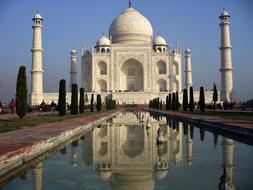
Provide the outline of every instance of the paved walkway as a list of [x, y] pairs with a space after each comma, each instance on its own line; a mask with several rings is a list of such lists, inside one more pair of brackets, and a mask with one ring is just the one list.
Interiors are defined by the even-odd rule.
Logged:
[[48, 139], [57, 135], [65, 131], [67, 131], [73, 129], [77, 127], [110, 115], [120, 110], [118, 109], [119, 110], [109, 111], [103, 112], [84, 116], [79, 118], [70, 119], [62, 121], [45, 124], [34, 127], [30, 126], [24, 127], [21, 129], [14, 131], [4, 133], [0, 133], [0, 157], [4, 155], [8, 155], [8, 157], [14, 156], [22, 151], [22, 149], [28, 148], [33, 145], [40, 141]]
[[[50, 111], [48, 112], [35, 112], [27, 113], [26, 117], [27, 116], [31, 116], [46, 115], [53, 115], [53, 114], [57, 115], [58, 113], [59, 112], [54, 112]], [[3, 119], [10, 119], [19, 118], [17, 114], [15, 112], [14, 114], [8, 113], [3, 113], [5, 114], [0, 114], [0, 120]]]
[[236, 120], [224, 118], [211, 116], [201, 115], [194, 114], [190, 114], [179, 112], [175, 112], [160, 110], [152, 110], [154, 111], [163, 112], [161, 113], [166, 113], [172, 116], [181, 117], [186, 119], [190, 119], [194, 120], [210, 122], [210, 123], [217, 124], [227, 125], [235, 127], [240, 128], [252, 129], [253, 131], [253, 121], [241, 120]]

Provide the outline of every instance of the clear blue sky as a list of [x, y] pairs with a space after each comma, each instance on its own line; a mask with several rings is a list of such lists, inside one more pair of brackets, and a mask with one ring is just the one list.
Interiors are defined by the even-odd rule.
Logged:
[[[39, 10], [44, 19], [43, 42], [44, 91], [49, 92], [57, 92], [59, 79], [65, 78], [69, 83], [70, 59], [70, 49], [75, 47], [78, 51], [78, 79], [80, 82], [80, 51], [84, 43], [89, 47], [96, 42], [97, 38], [103, 33], [108, 34], [109, 26], [113, 19], [121, 13], [128, 5], [128, 0], [53, 0], [0, 0], [0, 99], [6, 102], [15, 96], [15, 87], [17, 72], [20, 65], [25, 65], [27, 68], [28, 84], [30, 90], [31, 49], [32, 47], [32, 19], [36, 11]], [[167, 43], [174, 45], [178, 41], [183, 49], [190, 47], [192, 51], [193, 82], [196, 90], [202, 85], [207, 89], [212, 89], [214, 81], [220, 88], [220, 74], [219, 70], [220, 66], [219, 51], [220, 38], [219, 21], [218, 17], [223, 8], [227, 9], [231, 16], [231, 39], [233, 48], [232, 53], [234, 72], [234, 87], [236, 99], [245, 100], [253, 98], [253, 90], [252, 86], [253, 80], [253, 57], [252, 53], [253, 35], [253, 0], [187, 0], [133, 0], [133, 7], [139, 11], [149, 19], [153, 26], [154, 34], [158, 32], [167, 39]], [[183, 72], [184, 70], [184, 58], [183, 60]]]

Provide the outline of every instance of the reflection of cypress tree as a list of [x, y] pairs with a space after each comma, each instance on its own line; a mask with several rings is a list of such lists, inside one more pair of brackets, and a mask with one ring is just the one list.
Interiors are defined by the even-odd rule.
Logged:
[[76, 140], [72, 142], [72, 146], [75, 147], [79, 146], [78, 145], [78, 140]]
[[188, 133], [188, 124], [187, 123], [183, 123], [183, 128], [185, 137]]
[[66, 149], [67, 151], [66, 147], [65, 147], [61, 149], [60, 152], [62, 155], [66, 154]]
[[215, 131], [213, 134], [214, 138], [214, 145], [216, 148], [218, 140], [218, 135]]
[[85, 135], [84, 135], [79, 138], [83, 141], [85, 139]]
[[176, 129], [178, 133], [179, 130], [179, 122], [176, 122]]
[[176, 124], [175, 120], [172, 120], [172, 128], [175, 129], [176, 129]]
[[19, 176], [21, 180], [26, 180], [27, 178], [27, 171], [24, 172]]
[[194, 136], [194, 128], [191, 124], [190, 127], [190, 136], [192, 140]]
[[166, 125], [170, 124], [169, 123], [169, 117], [167, 115], [166, 120]]
[[172, 121], [170, 117], [169, 122], [169, 126], [171, 129], [172, 125]]
[[200, 127], [200, 135], [201, 141], [204, 141], [205, 133], [205, 132], [204, 128]]

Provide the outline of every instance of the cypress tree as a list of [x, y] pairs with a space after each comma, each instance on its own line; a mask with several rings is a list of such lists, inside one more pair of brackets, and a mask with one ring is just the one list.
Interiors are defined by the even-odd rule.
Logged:
[[59, 91], [58, 106], [58, 112], [60, 116], [62, 116], [66, 115], [66, 82], [63, 78], [61, 81], [60, 79], [59, 86]]
[[199, 102], [200, 111], [203, 112], [205, 111], [205, 99], [204, 88], [202, 87], [200, 87], [200, 91]]
[[167, 101], [169, 101], [168, 105], [169, 103], [168, 110], [171, 110], [172, 106], [172, 103], [171, 94], [169, 94], [169, 100]]
[[174, 92], [172, 95], [172, 110], [175, 111], [176, 109], [176, 94]]
[[99, 113], [102, 109], [101, 95], [99, 94], [97, 94], [97, 103], [96, 108], [98, 112], [99, 110]]
[[188, 105], [188, 98], [187, 89], [184, 89], [183, 92], [183, 110], [186, 111], [187, 111]]
[[190, 86], [190, 104], [189, 102], [190, 111], [193, 112], [194, 108], [194, 99], [193, 88], [194, 87]]
[[213, 91], [213, 109], [216, 109], [216, 103], [218, 100], [218, 96], [216, 84], [214, 82]]
[[26, 73], [26, 68], [25, 66], [21, 66], [18, 73], [16, 85], [16, 112], [20, 119], [22, 120], [25, 115], [26, 115], [27, 111], [27, 90]]
[[84, 108], [85, 104], [84, 99], [84, 88], [80, 88], [80, 92], [79, 107], [79, 111], [80, 113], [84, 113]]
[[159, 109], [162, 110], [163, 104], [162, 105], [162, 100], [161, 100], [159, 105]]
[[94, 95], [92, 93], [91, 97], [90, 108], [90, 112], [93, 112], [94, 110], [94, 104], [93, 106], [94, 102]]
[[179, 99], [178, 92], [176, 92], [176, 100], [175, 98], [176, 102], [176, 111], [179, 111]]
[[77, 84], [72, 84], [72, 88], [71, 101], [71, 114], [74, 115], [78, 114], [78, 88]]
[[167, 94], [166, 99], [166, 110], [169, 110], [169, 98]]

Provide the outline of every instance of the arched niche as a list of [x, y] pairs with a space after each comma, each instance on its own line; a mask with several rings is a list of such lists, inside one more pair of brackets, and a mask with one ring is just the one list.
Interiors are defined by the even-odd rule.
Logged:
[[100, 75], [106, 75], [107, 73], [107, 65], [104, 61], [100, 61], [98, 64], [99, 72]]
[[177, 62], [175, 60], [172, 64], [172, 74], [177, 75], [179, 74], [179, 66]]
[[107, 82], [105, 80], [101, 79], [98, 81], [98, 84], [100, 92], [107, 92]]
[[166, 74], [166, 63], [165, 62], [161, 60], [162, 61], [157, 62], [157, 73], [160, 74]]
[[145, 133], [141, 127], [137, 126], [128, 126], [122, 130], [124, 130], [124, 136], [123, 133], [121, 137], [122, 145], [121, 143], [121, 148], [125, 155], [130, 158], [134, 158], [140, 155], [144, 152], [144, 133]]
[[178, 92], [179, 90], [179, 84], [178, 80], [174, 79], [172, 82], [172, 91], [174, 92]]
[[118, 90], [127, 91], [142, 91], [144, 90], [143, 77], [143, 67], [141, 63], [137, 60], [132, 58], [130, 58], [122, 64], [121, 68], [120, 81], [120, 85], [121, 89]]
[[157, 87], [159, 92], [163, 92], [167, 91], [167, 82], [163, 79], [159, 79], [157, 82]]

